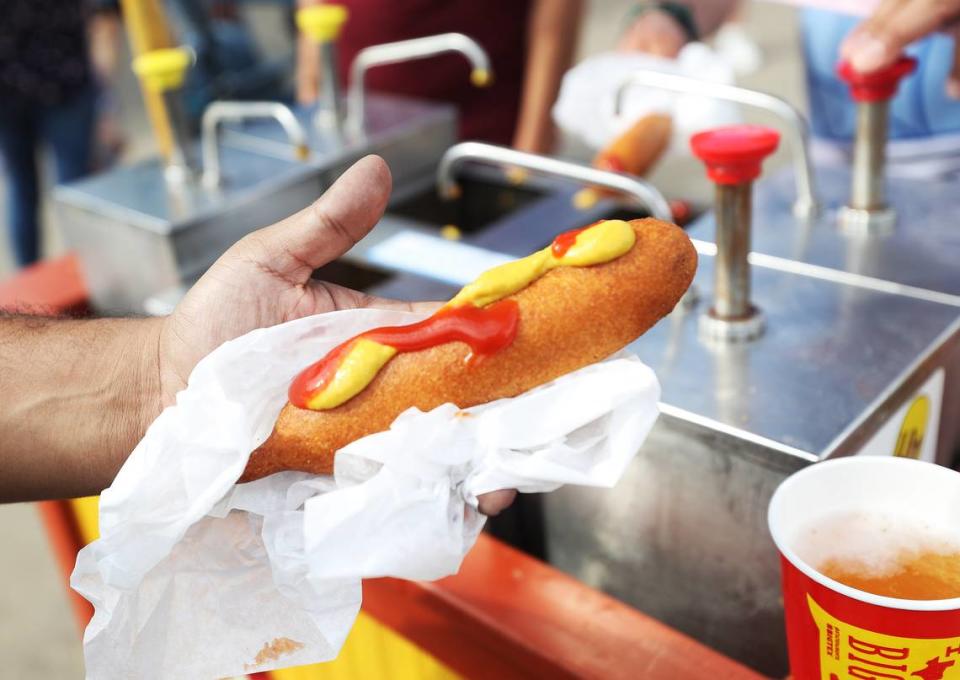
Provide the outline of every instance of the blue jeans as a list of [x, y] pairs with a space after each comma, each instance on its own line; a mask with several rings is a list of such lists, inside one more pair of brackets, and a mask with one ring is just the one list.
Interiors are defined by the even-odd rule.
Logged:
[[42, 143], [50, 146], [55, 159], [58, 183], [68, 182], [81, 177], [90, 171], [96, 101], [94, 89], [89, 88], [59, 106], [26, 105], [12, 102], [0, 106], [0, 155], [3, 159], [7, 192], [7, 211], [8, 227], [16, 263], [22, 267], [39, 260], [41, 246], [38, 219], [40, 178], [37, 160], [38, 149]]

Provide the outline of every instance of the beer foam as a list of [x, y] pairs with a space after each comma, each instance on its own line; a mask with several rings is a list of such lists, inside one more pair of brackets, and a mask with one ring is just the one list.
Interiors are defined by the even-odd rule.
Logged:
[[836, 562], [865, 571], [876, 577], [886, 576], [898, 570], [904, 559], [927, 553], [943, 554], [960, 552], [960, 532], [928, 518], [871, 510], [862, 510], [827, 514], [808, 523], [797, 532], [793, 545], [796, 555], [817, 570], [829, 562]]

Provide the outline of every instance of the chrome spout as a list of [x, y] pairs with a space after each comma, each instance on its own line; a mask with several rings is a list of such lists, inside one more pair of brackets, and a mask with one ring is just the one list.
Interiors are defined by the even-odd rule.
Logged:
[[635, 204], [647, 210], [652, 216], [665, 221], [673, 221], [672, 214], [666, 199], [654, 186], [643, 180], [628, 175], [605, 171], [566, 161], [479, 142], [463, 142], [448, 149], [441, 159], [437, 172], [437, 186], [441, 197], [449, 199], [457, 197], [459, 190], [454, 177], [457, 167], [466, 161], [480, 162], [512, 168], [520, 168], [544, 175], [569, 179], [590, 186], [601, 187], [626, 196]]
[[350, 67], [350, 82], [347, 98], [346, 126], [348, 133], [355, 138], [363, 135], [365, 122], [365, 91], [364, 82], [367, 71], [374, 67], [428, 57], [448, 52], [459, 52], [470, 61], [472, 67], [471, 80], [478, 87], [486, 86], [491, 82], [492, 74], [489, 58], [484, 49], [473, 39], [461, 33], [445, 33], [436, 35], [371, 46], [359, 51]]
[[219, 142], [218, 129], [222, 122], [236, 122], [253, 119], [264, 118], [276, 120], [282, 127], [286, 133], [290, 143], [294, 146], [299, 160], [305, 160], [309, 154], [306, 132], [290, 108], [278, 102], [217, 101], [209, 105], [204, 112], [202, 119], [201, 143], [203, 166], [202, 182], [206, 187], [214, 188], [220, 185], [222, 180], [219, 156]]

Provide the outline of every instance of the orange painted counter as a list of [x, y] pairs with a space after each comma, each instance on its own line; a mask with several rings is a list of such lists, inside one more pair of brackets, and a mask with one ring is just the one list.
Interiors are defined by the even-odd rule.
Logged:
[[[459, 574], [430, 584], [378, 578], [364, 583], [363, 616], [337, 662], [276, 674], [277, 678], [377, 677], [385, 671], [390, 677], [451, 678], [643, 678], [647, 680], [757, 680], [761, 676], [657, 621], [484, 534], [469, 555]], [[41, 263], [0, 284], [0, 310], [54, 315], [82, 313], [86, 308], [86, 294], [75, 257], [67, 256]], [[40, 503], [53, 548], [67, 580], [76, 551], [92, 536], [89, 526], [95, 519], [95, 506], [92, 501]], [[407, 656], [402, 673], [399, 666], [372, 672], [368, 657], [381, 652], [394, 654], [400, 648]], [[90, 606], [78, 597], [73, 600], [82, 623], [90, 616]], [[381, 644], [364, 646], [371, 635], [380, 635]]]

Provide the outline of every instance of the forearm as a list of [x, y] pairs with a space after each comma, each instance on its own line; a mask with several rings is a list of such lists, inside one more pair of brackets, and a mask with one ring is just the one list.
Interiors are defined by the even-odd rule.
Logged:
[[90, 495], [108, 486], [126, 458], [160, 410], [158, 355], [159, 319], [62, 321], [33, 317], [0, 318], [0, 502]]
[[551, 150], [554, 134], [550, 113], [556, 99], [562, 77], [572, 63], [580, 17], [582, 12], [582, 0], [536, 0], [531, 9], [531, 18], [528, 29], [525, 80], [514, 143], [517, 149], [545, 154]]
[[[298, 103], [305, 104], [310, 104], [316, 101], [319, 95], [320, 53], [320, 47], [306, 36], [303, 32], [298, 30], [296, 37], [295, 62], [295, 92]], [[297, 0], [295, 4], [296, 9], [303, 9], [320, 3], [316, 0]]]

